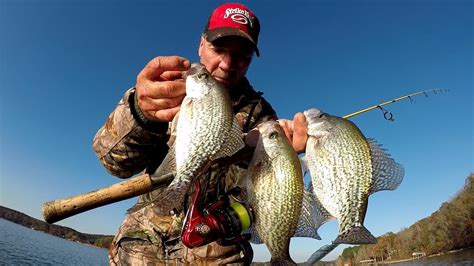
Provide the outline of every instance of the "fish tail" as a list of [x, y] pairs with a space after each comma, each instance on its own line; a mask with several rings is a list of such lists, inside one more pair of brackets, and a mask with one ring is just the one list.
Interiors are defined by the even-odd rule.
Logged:
[[340, 244], [338, 244], [333, 241], [331, 244], [322, 246], [316, 251], [312, 254], [305, 264], [306, 265], [312, 265], [319, 261], [337, 247]]
[[373, 244], [377, 243], [377, 239], [362, 225], [358, 226], [356, 226], [351, 228], [345, 232], [339, 235], [334, 242], [336, 244]]

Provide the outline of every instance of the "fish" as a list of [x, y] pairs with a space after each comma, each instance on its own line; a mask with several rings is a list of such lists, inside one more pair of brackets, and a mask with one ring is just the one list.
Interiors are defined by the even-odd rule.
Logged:
[[308, 138], [305, 149], [304, 166], [309, 172], [314, 194], [326, 212], [322, 215], [324, 220], [337, 219], [339, 226], [338, 234], [333, 244], [370, 244], [378, 242], [370, 231], [363, 225], [367, 209], [369, 195], [382, 190], [395, 190], [401, 184], [404, 174], [404, 168], [393, 160], [387, 152], [375, 140], [366, 138], [358, 127], [352, 122], [346, 119], [328, 114], [316, 109], [309, 109], [304, 112], [308, 125]]
[[[249, 205], [254, 217], [251, 229], [247, 231], [252, 235], [250, 242], [256, 244], [264, 243], [271, 252], [271, 264], [295, 264], [289, 253], [290, 238], [296, 236], [297, 228], [311, 228], [309, 224], [312, 220], [310, 216], [312, 212], [308, 209], [308, 216], [301, 218], [302, 211], [305, 192], [303, 175], [299, 157], [286, 137], [284, 132], [277, 121], [268, 121], [257, 126], [258, 131], [251, 130], [246, 138], [256, 137], [254, 132], [258, 133], [258, 138], [253, 155], [249, 164], [245, 186]], [[307, 236], [315, 238], [320, 238], [314, 229], [301, 230], [300, 236]], [[310, 208], [312, 205], [304, 204]], [[308, 221], [305, 226], [301, 225]]]
[[244, 143], [242, 130], [234, 116], [229, 93], [206, 69], [203, 64], [193, 64], [189, 70], [184, 74], [186, 85], [186, 94], [181, 105], [180, 110], [173, 121], [172, 128], [175, 138], [166, 157], [155, 172], [150, 175], [150, 179], [159, 178], [170, 172], [175, 173], [173, 180], [167, 187], [152, 198], [158, 211], [167, 212], [174, 209], [181, 210], [186, 195], [193, 181], [208, 169], [212, 162], [219, 158], [231, 156], [244, 147]]

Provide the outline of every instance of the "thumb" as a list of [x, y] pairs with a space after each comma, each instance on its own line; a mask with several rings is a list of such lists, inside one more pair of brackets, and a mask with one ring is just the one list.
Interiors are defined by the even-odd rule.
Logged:
[[304, 151], [306, 144], [307, 138], [307, 122], [305, 117], [303, 113], [298, 113], [294, 115], [293, 126], [293, 147], [295, 151], [300, 152]]

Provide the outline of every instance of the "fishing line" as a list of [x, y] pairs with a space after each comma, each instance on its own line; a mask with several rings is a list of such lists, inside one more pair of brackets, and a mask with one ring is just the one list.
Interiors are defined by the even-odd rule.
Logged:
[[354, 116], [370, 111], [374, 109], [379, 108], [382, 112], [384, 116], [385, 119], [390, 121], [394, 121], [393, 114], [388, 110], [381, 107], [387, 105], [403, 100], [408, 99], [409, 99], [411, 103], [415, 103], [414, 99], [412, 98], [418, 95], [423, 94], [427, 97], [428, 97], [430, 93], [436, 94], [445, 92], [449, 92], [449, 90], [448, 89], [436, 88], [437, 89], [432, 89], [421, 91], [420, 91], [399, 97], [370, 107], [360, 110], [350, 114], [343, 116], [343, 118], [347, 119]]

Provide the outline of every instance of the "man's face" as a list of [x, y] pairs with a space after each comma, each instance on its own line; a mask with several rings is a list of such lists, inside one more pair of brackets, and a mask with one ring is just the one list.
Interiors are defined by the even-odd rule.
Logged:
[[230, 36], [220, 38], [211, 43], [207, 41], [202, 36], [199, 48], [199, 54], [201, 62], [212, 75], [217, 80], [229, 89], [235, 85], [244, 77], [246, 73], [252, 58], [253, 50], [251, 44], [240, 37]]

